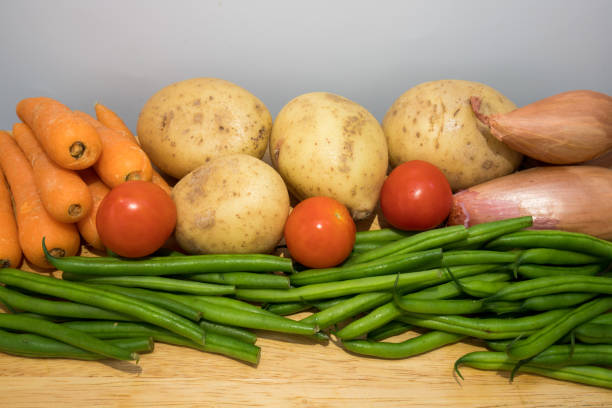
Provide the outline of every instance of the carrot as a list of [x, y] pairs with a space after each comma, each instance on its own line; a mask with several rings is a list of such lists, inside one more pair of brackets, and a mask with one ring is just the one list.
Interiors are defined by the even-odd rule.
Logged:
[[15, 205], [15, 213], [18, 229], [18, 239], [24, 255], [27, 260], [34, 265], [43, 268], [52, 268], [52, 265], [48, 263], [42, 249], [42, 239], [46, 236], [46, 245], [54, 256], [71, 256], [76, 254], [80, 247], [80, 237], [74, 224], [60, 222], [51, 217], [42, 204], [40, 197], [35, 184], [35, 178], [32, 168], [25, 155], [7, 131], [0, 131], [0, 164], [12, 193]]
[[92, 209], [85, 218], [81, 219], [77, 224], [77, 227], [81, 235], [87, 243], [96, 249], [104, 251], [105, 247], [102, 243], [96, 227], [96, 217], [98, 208], [102, 200], [110, 190], [108, 186], [106, 186], [92, 169], [86, 169], [79, 172], [81, 177], [88, 187], [93, 199], [93, 205]]
[[0, 229], [0, 268], [9, 267], [16, 268], [20, 265], [22, 257], [22, 253], [18, 238], [18, 231], [13, 208], [11, 194], [8, 187], [3, 173], [0, 167], [0, 225], [2, 226]]
[[130, 137], [135, 141], [135, 137], [119, 115], [107, 107], [97, 102], [94, 106], [97, 120], [105, 126], [120, 132]]
[[171, 195], [172, 191], [172, 188], [164, 178], [164, 177], [160, 175], [157, 171], [153, 170], [153, 172], [151, 182], [152, 182], [160, 187], [170, 195]]
[[22, 123], [16, 123], [13, 127], [13, 136], [17, 143], [28, 159], [33, 169], [36, 185], [43, 205], [50, 215], [58, 221], [67, 223], [76, 222], [85, 217], [92, 207], [92, 197], [85, 183], [74, 170], [69, 170], [58, 165], [49, 158], [29, 127]]
[[107, 127], [102, 124], [97, 120], [84, 112], [75, 111], [76, 114], [91, 124], [96, 130], [100, 136], [102, 143], [102, 153], [93, 167], [98, 175], [106, 185], [112, 188], [126, 181], [133, 180], [141, 180], [150, 181], [152, 176], [152, 168], [151, 163], [148, 157], [136, 143], [125, 138], [121, 133]]
[[[96, 116], [99, 122], [105, 126], [119, 132], [134, 142], [140, 147], [136, 138], [121, 118], [121, 117], [112, 110], [105, 106], [96, 102], [95, 107]], [[169, 194], [171, 194], [172, 188], [164, 178], [153, 167], [151, 181], [156, 184]]]
[[100, 138], [95, 129], [66, 106], [51, 98], [41, 97], [23, 99], [17, 104], [16, 111], [19, 118], [30, 127], [43, 147], [48, 156], [60, 166], [74, 170], [83, 169], [91, 166], [99, 158], [102, 148]]

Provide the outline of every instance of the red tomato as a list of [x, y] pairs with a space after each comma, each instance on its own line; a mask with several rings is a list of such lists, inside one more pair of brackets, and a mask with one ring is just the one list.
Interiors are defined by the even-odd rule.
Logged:
[[171, 235], [175, 227], [177, 214], [174, 202], [168, 194], [158, 186], [151, 182], [141, 181], [128, 181], [113, 188], [101, 202], [96, 215], [96, 226], [102, 242], [109, 249], [122, 257], [140, 257], [149, 255], [159, 249]]
[[323, 268], [335, 266], [345, 260], [351, 252], [355, 241], [356, 227], [354, 222], [346, 207], [335, 199], [322, 196], [307, 198], [296, 205], [288, 217], [284, 231], [284, 235], [287, 246], [292, 258], [301, 264], [310, 268]]
[[448, 217], [452, 203], [452, 191], [446, 177], [435, 165], [419, 160], [414, 160], [403, 163], [395, 168], [389, 175], [383, 185], [380, 197], [380, 205], [384, 217], [390, 224], [399, 229], [406, 230], [421, 231], [433, 228], [439, 225]]

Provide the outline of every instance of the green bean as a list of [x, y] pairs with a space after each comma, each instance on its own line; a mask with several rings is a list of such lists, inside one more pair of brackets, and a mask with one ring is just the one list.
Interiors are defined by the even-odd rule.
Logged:
[[542, 311], [573, 306], [581, 304], [596, 297], [597, 293], [561, 293], [557, 294], [545, 295], [529, 297], [522, 302], [522, 308], [526, 310], [538, 311]]
[[182, 298], [187, 300], [187, 301], [195, 299], [208, 303], [211, 303], [220, 307], [225, 307], [235, 309], [239, 311], [243, 311], [277, 317], [277, 316], [270, 312], [257, 305], [256, 305], [236, 299], [228, 297], [210, 296], [181, 296]]
[[491, 281], [473, 280], [462, 285], [461, 290], [470, 296], [481, 298], [487, 297], [493, 295], [506, 286], [510, 285], [510, 282], [498, 281]]
[[524, 309], [520, 301], [495, 301], [491, 302], [486, 302], [483, 306], [486, 311], [492, 312], [498, 315], [513, 313], [524, 312]]
[[452, 243], [444, 245], [444, 250], [459, 249], [474, 249], [479, 248], [488, 241], [492, 240], [500, 236], [527, 228], [532, 226], [533, 220], [531, 216], [524, 216], [507, 219], [487, 222], [470, 226], [467, 230], [467, 237], [462, 240]]
[[535, 331], [531, 329], [521, 330], [495, 331], [474, 327], [468, 327], [457, 323], [447, 318], [452, 317], [464, 317], [455, 315], [442, 316], [419, 314], [408, 314], [397, 317], [396, 319], [407, 324], [432, 330], [436, 330], [459, 334], [479, 339], [488, 340], [513, 339], [523, 335], [529, 334]]
[[399, 240], [398, 239], [413, 235], [416, 233], [412, 231], [403, 231], [398, 229], [392, 228], [382, 228], [376, 230], [358, 231], [355, 235], [355, 244], [370, 243], [376, 243]]
[[18, 315], [32, 318], [45, 320], [58, 323], [58, 322], [62, 322], [72, 320], [74, 319], [69, 318], [65, 318], [54, 316], [40, 314], [36, 313], [26, 312], [11, 312], [12, 314], [16, 314]]
[[[98, 360], [108, 358], [100, 354], [88, 351], [51, 338], [33, 334], [21, 334], [0, 330], [0, 352], [23, 357], [50, 358], [63, 358], [85, 360]], [[148, 337], [133, 337], [108, 340], [107, 342], [117, 347], [136, 353], [147, 353], [153, 351], [154, 346], [152, 338]]]
[[248, 343], [253, 344], [257, 341], [257, 336], [253, 333], [245, 329], [240, 328], [233, 326], [224, 325], [207, 321], [205, 320], [200, 320], [199, 325], [203, 328], [206, 333], [214, 333], [225, 336], [230, 337]]
[[[404, 313], [392, 301], [392, 294], [388, 292], [384, 292], [380, 296], [381, 305], [365, 316], [353, 321], [337, 332], [336, 336], [342, 339], [351, 339], [359, 337], [368, 333], [390, 322]], [[451, 298], [461, 294], [461, 290], [454, 280], [447, 283], [424, 289], [420, 291], [405, 295], [404, 298], [408, 297], [416, 299], [440, 299]], [[312, 315], [311, 319], [315, 319], [320, 327], [325, 327], [343, 320], [349, 314], [356, 315], [360, 312], [367, 311], [367, 307], [356, 307], [350, 304], [348, 308], [350, 312], [345, 311], [345, 305], [339, 306], [340, 312], [337, 314], [335, 310], [326, 310]], [[479, 275], [457, 279], [461, 285], [470, 280], [476, 279], [489, 280], [500, 280], [509, 278], [508, 274], [502, 273], [484, 273]], [[363, 300], [370, 300], [364, 297]]]
[[496, 263], [509, 264], [517, 261], [521, 253], [520, 251], [508, 251], [504, 252], [500, 251], [484, 250], [455, 250], [451, 251], [443, 251], [441, 266], [450, 266], [465, 265], [485, 263]]
[[46, 252], [48, 261], [57, 269], [65, 272], [80, 273], [105, 276], [138, 275], [158, 276], [163, 275], [195, 274], [213, 272], [234, 272], [238, 271], [259, 272], [279, 271], [293, 274], [293, 265], [291, 259], [273, 255], [261, 254], [218, 254], [153, 257], [134, 259], [127, 259], [107, 257], [86, 257], [82, 256], [60, 257], [53, 257]]
[[124, 276], [110, 276], [93, 278], [83, 281], [89, 284], [100, 284], [136, 288], [159, 290], [169, 292], [179, 292], [200, 295], [225, 295], [234, 293], [236, 288], [232, 285], [218, 285], [164, 277], [154, 276]]
[[439, 300], [435, 301], [422, 299], [406, 298], [407, 297], [402, 298], [396, 294], [394, 296], [394, 303], [401, 309], [406, 312], [412, 313], [433, 314], [443, 314], [447, 315], [456, 314], [472, 314], [481, 312], [483, 309], [483, 304], [482, 300], [464, 299]]
[[222, 273], [210, 273], [190, 275], [187, 278], [195, 281], [235, 286], [237, 288], [263, 288], [286, 289], [290, 288], [290, 282], [288, 276], [269, 273], [235, 272], [226, 272]]
[[596, 316], [596, 317], [589, 321], [589, 323], [606, 324], [612, 325], [612, 311], [610, 312], [604, 313], [600, 315]]
[[180, 302], [162, 296], [157, 292], [149, 290], [137, 288], [96, 284], [93, 286], [102, 290], [115, 293], [149, 303], [184, 317], [190, 320], [198, 322], [201, 317], [201, 313], [198, 311]]
[[487, 249], [498, 249], [531, 248], [535, 247], [574, 251], [583, 253], [606, 259], [612, 259], [612, 242], [608, 241], [586, 234], [582, 233], [554, 230], [525, 230], [504, 235], [490, 242], [486, 246]]
[[338, 297], [327, 299], [319, 300], [311, 302], [313, 306], [314, 307], [319, 311], [321, 311], [329, 308], [335, 305], [336, 304], [340, 303], [347, 299], [351, 298], [352, 296], [348, 295], [350, 296]]
[[594, 263], [601, 262], [601, 258], [596, 256], [573, 251], [548, 248], [530, 248], [522, 251], [518, 260], [518, 264], [524, 263], [529, 264], [554, 265], [560, 265], [564, 266], [592, 264]]
[[[548, 366], [549, 367], [558, 367], [570, 365], [612, 365], [612, 346], [607, 344], [583, 344], [578, 343], [574, 344], [556, 344], [552, 345], [540, 353], [527, 360], [529, 363]], [[486, 343], [488, 349], [495, 351], [505, 351], [512, 341], [491, 341]], [[509, 356], [507, 360], [518, 362], [518, 360], [512, 360]]]
[[520, 300], [535, 296], [549, 295], [557, 293], [576, 292], [607, 294], [612, 294], [612, 277], [592, 276], [568, 275], [566, 276], [555, 276], [531, 279], [518, 282], [514, 282], [501, 289], [495, 294], [487, 298], [486, 301], [501, 300]]
[[531, 373], [551, 378], [607, 388], [612, 388], [612, 370], [601, 367], [593, 366], [570, 366], [558, 368], [548, 368], [529, 363], [517, 366], [515, 361], [509, 361], [508, 357], [504, 352], [476, 351], [467, 354], [458, 359], [455, 364], [455, 369], [458, 375], [463, 378], [458, 369], [462, 365], [478, 369], [500, 371], [514, 371]]
[[308, 335], [315, 334], [318, 330], [314, 325], [301, 322], [275, 315], [266, 311], [263, 313], [246, 310], [242, 310], [206, 301], [196, 297], [192, 297], [172, 295], [168, 295], [197, 309], [202, 312], [202, 318], [211, 322], [253, 329], [257, 329], [288, 333]]
[[597, 316], [594, 318], [578, 326], [563, 338], [560, 342], [565, 343], [574, 341], [574, 339], [587, 344], [612, 344], [612, 312], [608, 312]]
[[439, 248], [433, 250], [414, 252], [413, 253], [392, 255], [376, 260], [343, 266], [330, 268], [312, 269], [307, 270], [291, 275], [290, 280], [293, 285], [300, 286], [311, 284], [345, 280], [393, 274], [400, 272], [408, 272], [424, 267], [430, 268], [439, 267], [442, 256], [442, 252]]
[[534, 364], [550, 366], [581, 365], [593, 365], [612, 366], [612, 345], [600, 345], [570, 344], [568, 345], [553, 345], [532, 358], [529, 362]]
[[89, 334], [102, 339], [107, 339], [119, 337], [144, 336], [150, 336], [156, 341], [169, 344], [193, 348], [202, 351], [220, 354], [248, 362], [256, 364], [259, 359], [260, 351], [259, 347], [249, 343], [243, 342], [234, 338], [207, 331], [205, 335], [205, 340], [203, 344], [198, 344], [183, 337], [174, 334], [168, 331], [145, 323], [125, 322], [87, 321], [73, 321], [62, 324], [64, 325]]
[[140, 301], [118, 294], [104, 291], [81, 283], [65, 281], [55, 278], [8, 268], [0, 269], [0, 282], [23, 288], [47, 295], [55, 296], [73, 301], [115, 311], [122, 314], [156, 325], [163, 327], [173, 332], [186, 337], [198, 343], [203, 342], [203, 330], [195, 323], [173, 313], [148, 303]]
[[[444, 298], [448, 298], [461, 295], [466, 287], [470, 288], [478, 285], [482, 286], [488, 283], [496, 283], [505, 282], [510, 279], [511, 275], [503, 271], [498, 272], [491, 272], [459, 279], [458, 282], [452, 281], [441, 285], [435, 286], [410, 294], [411, 298], [418, 296], [423, 299], [430, 298], [434, 298], [439, 299]], [[430, 297], [429, 291], [438, 293], [440, 297]]]
[[131, 318], [115, 312], [88, 305], [77, 303], [61, 301], [48, 300], [23, 294], [19, 292], [0, 286], [0, 300], [19, 310], [37, 313], [44, 315], [76, 318], [89, 319], [114, 320], [131, 320]]
[[349, 351], [358, 354], [390, 359], [408, 358], [415, 355], [422, 354], [449, 344], [462, 340], [466, 336], [451, 333], [447, 333], [439, 331], [431, 331], [418, 336], [398, 343], [380, 342], [369, 340], [347, 340], [342, 342], [344, 348]]
[[[241, 317], [237, 320], [247, 328], [259, 328], [265, 330], [294, 333], [297, 334], [306, 334], [304, 330], [311, 330], [314, 328], [297, 325], [294, 320], [284, 318], [258, 306], [232, 298], [212, 296], [182, 296], [182, 300], [188, 303], [192, 301], [194, 306], [200, 301], [200, 311], [207, 303], [209, 308], [224, 308], [224, 316], [215, 316], [220, 319], [230, 319], [221, 321], [221, 323], [226, 322], [226, 324], [234, 325], [231, 321], [231, 315], [243, 311], [249, 315], [254, 314], [263, 316], [251, 319], [247, 316]], [[312, 336], [315, 340], [322, 341], [327, 341], [328, 337], [322, 333], [317, 332]], [[249, 323], [256, 325], [251, 327]], [[167, 296], [174, 296], [169, 294]]]
[[[375, 249], [389, 242], [390, 241], [383, 241], [379, 242], [369, 242], [355, 243], [352, 249], [352, 251], [351, 255], [354, 255]], [[348, 257], [347, 260], [349, 259]]]
[[596, 275], [605, 269], [605, 264], [602, 263], [598, 264], [574, 266], [558, 266], [542, 265], [522, 264], [518, 266], [517, 271], [519, 276], [530, 279], [551, 276], [581, 275]]
[[302, 322], [316, 324], [321, 330], [352, 317], [360, 313], [371, 309], [389, 301], [392, 297], [391, 293], [385, 292], [373, 292], [369, 293], [362, 293], [354, 296], [328, 308], [315, 313], [301, 320]]
[[584, 343], [593, 344], [612, 344], [612, 324], [606, 324], [587, 322], [577, 327], [573, 332], [576, 339]]
[[26, 317], [12, 314], [0, 313], [0, 327], [17, 331], [36, 334], [52, 338], [79, 348], [111, 358], [119, 360], [139, 360], [138, 354], [100, 340], [80, 331], [64, 327], [59, 324], [44, 320]]
[[308, 310], [312, 308], [312, 304], [299, 302], [292, 302], [288, 303], [281, 303], [271, 304], [266, 306], [266, 310], [275, 314], [283, 316], [287, 316]]
[[[184, 343], [183, 345], [196, 348], [204, 351], [223, 355], [254, 364], [258, 364], [260, 357], [260, 347], [250, 343], [245, 343], [234, 338], [218, 334], [219, 333], [210, 332], [206, 334], [206, 339], [205, 344], [201, 346], [192, 342]], [[176, 343], [178, 346], [178, 340], [185, 340], [179, 337]]]
[[372, 250], [358, 254], [347, 261], [343, 265], [356, 264], [370, 261], [377, 259], [393, 254], [415, 252], [429, 249], [438, 248], [446, 244], [463, 239], [467, 236], [467, 231], [465, 227], [459, 225], [425, 231], [390, 242]]
[[455, 315], [443, 315], [407, 314], [397, 317], [398, 320], [416, 326], [434, 330], [438, 330], [462, 334], [485, 340], [514, 339], [524, 335], [529, 334], [561, 319], [569, 313], [572, 309], [558, 309], [537, 314], [511, 318], [494, 318], [470, 317]]
[[489, 340], [491, 341], [486, 341], [486, 346], [489, 351], [503, 351], [505, 352], [507, 348], [512, 342], [512, 340]]
[[367, 333], [367, 339], [374, 341], [381, 341], [394, 336], [402, 334], [409, 330], [414, 326], [398, 321], [391, 321], [383, 326], [371, 331], [372, 332]]
[[[285, 290], [263, 289], [237, 289], [235, 296], [241, 300], [269, 303], [277, 303], [316, 300], [376, 291], [390, 290], [395, 285], [396, 275], [383, 275], [342, 281], [313, 284]], [[445, 268], [438, 268], [429, 270], [404, 273], [399, 275], [398, 288], [402, 290], [410, 288], [415, 290], [445, 282], [451, 279], [448, 275]], [[455, 277], [463, 277], [487, 272], [499, 266], [495, 264], [482, 264], [451, 267], [452, 273]]]
[[581, 305], [568, 313], [562, 318], [558, 319], [543, 327], [525, 339], [519, 340], [510, 345], [507, 352], [509, 356], [518, 359], [524, 359], [536, 355], [563, 337], [575, 327], [590, 320], [596, 316], [606, 312], [612, 307], [612, 297], [608, 296], [595, 299]]

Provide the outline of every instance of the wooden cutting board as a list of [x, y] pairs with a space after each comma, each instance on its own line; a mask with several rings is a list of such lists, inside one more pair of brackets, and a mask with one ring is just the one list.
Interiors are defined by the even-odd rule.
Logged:
[[0, 388], [3, 407], [136, 407], [140, 406], [247, 407], [344, 407], [349, 406], [382, 407], [596, 407], [612, 406], [612, 391], [520, 373], [511, 384], [506, 374], [465, 368], [461, 370], [465, 379], [461, 380], [453, 374], [453, 362], [463, 354], [480, 348], [476, 344], [460, 343], [409, 359], [388, 361], [351, 355], [332, 343], [325, 345], [315, 344], [297, 337], [262, 333], [257, 343], [262, 349], [261, 361], [257, 367], [252, 366], [220, 356], [163, 344], [156, 345], [154, 353], [142, 355], [139, 364], [107, 361], [96, 362], [32, 359], [0, 355]]
[[[139, 363], [106, 361], [93, 362], [58, 359], [29, 359], [0, 354], [0, 407], [137, 407], [141, 406], [244, 407], [344, 407], [349, 406], [382, 407], [597, 407], [612, 406], [612, 391], [595, 387], [560, 381], [528, 374], [519, 374], [511, 384], [507, 374], [462, 368], [463, 381], [453, 373], [453, 365], [456, 359], [468, 352], [482, 349], [482, 344], [462, 342], [422, 355], [400, 360], [383, 360], [350, 354], [333, 342], [323, 345], [298, 336], [261, 332], [256, 343], [262, 350], [260, 363], [256, 367], [221, 356], [158, 343], [153, 353], [142, 355]], [[391, 340], [400, 341], [416, 333], [407, 333]], [[361, 225], [359, 229], [379, 227], [375, 221], [370, 225]]]

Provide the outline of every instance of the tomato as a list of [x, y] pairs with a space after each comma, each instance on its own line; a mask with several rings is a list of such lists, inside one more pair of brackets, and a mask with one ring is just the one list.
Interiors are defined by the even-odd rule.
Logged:
[[384, 217], [391, 225], [399, 229], [406, 230], [420, 231], [433, 228], [439, 225], [448, 217], [452, 203], [452, 191], [446, 177], [436, 166], [425, 161], [414, 160], [405, 162], [394, 168], [385, 181], [381, 190], [380, 199], [381, 210]]
[[322, 196], [317, 196], [303, 200], [294, 207], [287, 220], [284, 231], [284, 235], [287, 247], [293, 259], [301, 264], [310, 268], [323, 268], [336, 266], [348, 257], [352, 250], [355, 240], [356, 226], [349, 212], [345, 206], [333, 198]]
[[127, 181], [113, 188], [101, 202], [96, 215], [96, 226], [102, 242], [108, 249], [121, 256], [133, 258], [149, 255], [159, 249], [171, 235], [175, 227], [177, 214], [174, 202], [168, 194], [158, 186], [151, 182], [141, 181]]

